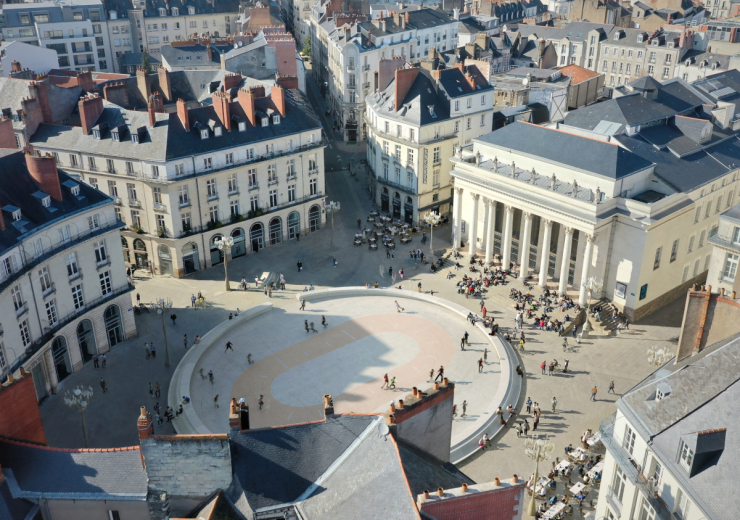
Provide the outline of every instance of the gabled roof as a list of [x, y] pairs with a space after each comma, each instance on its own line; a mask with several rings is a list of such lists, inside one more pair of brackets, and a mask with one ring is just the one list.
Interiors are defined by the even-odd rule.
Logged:
[[629, 83], [628, 86], [629, 86], [636, 90], [649, 91], [654, 91], [662, 89], [662, 84], [651, 76], [645, 75]]
[[595, 72], [575, 64], [572, 64], [558, 69], [563, 75], [571, 77], [571, 86], [572, 86], [597, 77], [601, 75], [597, 72]]
[[[465, 96], [478, 92], [484, 92], [494, 89], [488, 82], [487, 79], [476, 66], [468, 66], [464, 72], [459, 68], [444, 69], [440, 71], [440, 85], [450, 98]], [[473, 87], [466, 77], [469, 73], [476, 87]]]
[[[436, 93], [434, 83], [427, 70], [421, 69], [400, 104], [401, 108], [397, 113], [395, 109], [395, 79], [391, 81], [384, 91], [371, 94], [366, 100], [373, 108], [387, 118], [402, 120], [409, 125], [421, 126], [438, 123], [450, 118], [448, 104]], [[433, 107], [434, 116], [430, 113], [429, 106]]]
[[[27, 520], [27, 516], [34, 509], [38, 512], [38, 505], [31, 502], [25, 499], [19, 498], [13, 498], [12, 494], [10, 490], [8, 480], [0, 478], [0, 519], [5, 520]], [[34, 518], [40, 518], [40, 514]]]

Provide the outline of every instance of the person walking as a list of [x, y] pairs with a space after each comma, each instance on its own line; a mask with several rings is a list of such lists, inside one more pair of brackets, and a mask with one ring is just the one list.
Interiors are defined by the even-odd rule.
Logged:
[[150, 346], [151, 356], [154, 358], [156, 358], [156, 347], [154, 343], [151, 343]]
[[261, 393], [258, 400], [259, 410], [262, 410], [264, 403], [263, 399], [263, 395]]
[[173, 326], [176, 325], [176, 321], [177, 317], [175, 313], [172, 313], [170, 317], [173, 323]]
[[419, 282], [417, 288], [418, 286], [418, 292], [421, 293], [422, 291], [422, 284], [423, 283]]
[[577, 326], [574, 324], [572, 331], [572, 335], [574, 339], [575, 338], [577, 337]]
[[483, 360], [486, 365], [487, 363], [487, 348], [484, 348]]
[[107, 366], [107, 362], [106, 355], [104, 354], [102, 354], [100, 358], [102, 368], [106, 368]]
[[566, 373], [567, 373], [569, 364], [569, 359], [565, 359], [564, 361], [564, 365], [563, 372]]
[[527, 421], [525, 417], [523, 427], [523, 433], [526, 438], [527, 438], [529, 429], [530, 429], [528, 421]]
[[465, 399], [461, 405], [462, 411], [462, 413], [461, 418], [465, 416], [466, 414], [467, 405], [467, 401]]
[[214, 376], [212, 370], [209, 370], [208, 375], [209, 380], [212, 385], [214, 384]]
[[531, 413], [531, 411], [532, 401], [530, 397], [527, 397], [527, 399], [525, 403], [526, 405], [526, 411], [527, 413]]
[[321, 322], [324, 328], [326, 328], [328, 324], [327, 325], [326, 319], [324, 315], [322, 315], [322, 322]]
[[[93, 359], [94, 364], [94, 368], [99, 368], [99, 359], [97, 355], [98, 354], [94, 354]], [[149, 354], [147, 352], [147, 359], [149, 358]]]
[[310, 329], [311, 331], [316, 333], [318, 332], [314, 327], [314, 322], [310, 322]]
[[191, 294], [191, 307], [194, 308], [195, 308], [196, 298], [194, 294]]
[[533, 426], [532, 431], [536, 431], [539, 423], [539, 415], [535, 415], [533, 418]]
[[248, 364], [252, 364], [254, 363], [251, 359], [251, 354], [250, 352], [247, 356], [247, 358]]
[[151, 350], [149, 344], [150, 343], [145, 343], [145, 347], [146, 357], [147, 361], [151, 356]]
[[233, 353], [232, 343], [229, 340], [226, 344], [225, 352], [229, 350], [232, 350]]
[[548, 376], [552, 376], [554, 372], [554, 364], [555, 363], [551, 362], [548, 368]]
[[470, 345], [469, 344], [468, 342], [469, 334], [466, 330], [465, 332], [464, 335], [464, 339], [463, 337], [466, 346]]
[[388, 386], [389, 384], [389, 379], [387, 373], [383, 376], [384, 381], [382, 385], [381, 384], [381, 389]]
[[545, 375], [546, 373], [547, 364], [546, 360], [542, 362], [541, 367], [542, 374]]
[[465, 337], [463, 336], [460, 341], [460, 348], [463, 352], [465, 349]]
[[390, 265], [388, 270], [389, 272], [389, 277], [391, 277], [392, 279], [393, 273], [392, 265], [391, 267]]
[[430, 371], [430, 377], [429, 382], [433, 381], [434, 377], [434, 370], [433, 367]]
[[478, 369], [479, 373], [482, 373], [483, 369], [483, 360], [481, 357], [478, 361]]
[[337, 266], [337, 262], [338, 264], [336, 257], [333, 257], [333, 267], [336, 268]]
[[159, 382], [156, 382], [155, 385], [155, 397], [160, 397], [161, 395], [161, 386]]
[[394, 389], [396, 388], [395, 383], [396, 378], [394, 377], [392, 377], [389, 384], [388, 389]]
[[297, 266], [298, 272], [301, 272], [302, 270], [302, 263], [300, 260], [297, 262]]
[[442, 366], [440, 366], [437, 375], [434, 380], [436, 383], [437, 379], [443, 380], [444, 378], [444, 367]]
[[556, 406], [558, 402], [555, 396], [554, 395], [551, 402], [552, 406], [552, 413], [555, 413], [556, 409]]
[[218, 400], [219, 394], [216, 394], [214, 398], [214, 406], [217, 408], [219, 408]]
[[304, 324], [306, 332], [307, 334], [309, 331], [308, 320], [306, 320], [308, 319], [304, 320]]
[[101, 377], [100, 380], [100, 385], [102, 389], [103, 393], [107, 392], [106, 382], [105, 382], [104, 378]]
[[139, 293], [137, 293], [136, 296], [137, 306], [141, 305], [140, 304], [140, 300], [141, 298]]
[[608, 391], [608, 393], [615, 393], [615, 385], [613, 380], [611, 380], [609, 384]]
[[402, 307], [400, 305], [397, 301], [398, 300], [394, 300], [395, 305], [398, 313], [399, 313], [406, 310]]
[[516, 434], [517, 432], [517, 437], [521, 437], [522, 432], [522, 428], [520, 424], [518, 422], [515, 426]]
[[187, 334], [184, 334], [184, 339], [183, 337], [184, 344], [184, 348], [187, 349], [188, 343], [187, 338]]
[[154, 398], [154, 391], [153, 386], [151, 382], [149, 382], [149, 393], [152, 398]]
[[305, 310], [306, 301], [304, 297], [303, 299], [302, 297], [301, 302], [300, 310]]
[[590, 400], [592, 401], [596, 401], [597, 388], [595, 385], [591, 390], [591, 395]]

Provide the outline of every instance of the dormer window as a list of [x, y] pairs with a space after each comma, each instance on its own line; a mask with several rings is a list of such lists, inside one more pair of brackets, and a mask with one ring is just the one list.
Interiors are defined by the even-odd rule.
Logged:
[[93, 130], [93, 135], [94, 139], [100, 140], [101, 136], [100, 131], [98, 130]]
[[689, 59], [687, 60], [686, 60], [685, 64], [687, 67], [691, 65], [691, 60]]
[[76, 185], [71, 188], [71, 192], [73, 196], [79, 196], [80, 192], [80, 188], [79, 185]]
[[238, 125], [238, 130], [241, 132], [246, 131], [246, 122], [239, 122]]
[[193, 15], [195, 14], [195, 8], [191, 6], [189, 6], [188, 9], [188, 14]]
[[179, 8], [175, 7], [174, 7], [171, 9], [173, 17], [174, 16], [178, 16], [179, 14]]
[[274, 115], [273, 118], [273, 124], [278, 125], [276, 124], [280, 124], [280, 116], [278, 115]]
[[682, 467], [688, 471], [691, 471], [691, 467], [694, 456], [693, 450], [683, 441], [681, 441], [680, 456], [680, 463]]
[[162, 17], [166, 16], [166, 9], [164, 8], [159, 8], [159, 16], [163, 16]]
[[47, 208], [50, 207], [51, 203], [51, 199], [50, 196], [46, 196], [41, 201], [43, 206]]
[[20, 221], [22, 217], [21, 211], [22, 210], [18, 209], [12, 212], [12, 216], [15, 221]]
[[138, 134], [132, 134], [132, 142], [138, 144], [139, 142], [139, 138]]
[[668, 43], [667, 47], [670, 48], [674, 48], [674, 44], [675, 43], [671, 42], [669, 43]]
[[217, 137], [222, 135], [222, 127], [218, 126], [220, 127], [216, 127], [214, 132]]
[[207, 128], [200, 131], [201, 139], [206, 139], [209, 137]]
[[267, 117], [263, 117], [261, 123], [262, 121], [262, 127], [267, 127], [268, 125], [268, 119]]
[[118, 132], [112, 132], [113, 141], [118, 142], [120, 141], [120, 137]]
[[435, 113], [434, 107], [433, 105], [429, 105], [428, 108], [429, 112], [433, 119], [437, 117]]
[[620, 31], [616, 31], [614, 36], [614, 40], [619, 40], [620, 38]]
[[637, 38], [636, 42], [639, 43], [643, 43], [643, 37], [642, 35], [638, 35]]
[[658, 46], [659, 44], [659, 43], [658, 39], [654, 39], [652, 42], [653, 47], [654, 46]]

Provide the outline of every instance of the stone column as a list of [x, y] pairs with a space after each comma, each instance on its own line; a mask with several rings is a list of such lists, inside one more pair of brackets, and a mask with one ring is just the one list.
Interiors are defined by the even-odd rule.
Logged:
[[547, 283], [547, 277], [549, 261], [552, 225], [552, 221], [548, 219], [542, 219], [542, 224], [544, 224], [544, 230], [539, 278], [539, 287], [545, 288]]
[[453, 232], [454, 230], [453, 243], [453, 249], [459, 250], [461, 241], [462, 206], [462, 197], [463, 189], [455, 186], [454, 191], [454, 198], [453, 203], [454, 209], [453, 226], [454, 224]]
[[528, 266], [530, 250], [530, 240], [532, 224], [532, 214], [528, 212], [523, 212], [524, 227], [523, 234], [520, 241], [519, 253], [520, 259], [520, 275], [523, 280], [527, 278], [529, 268]]
[[587, 294], [586, 286], [588, 282], [595, 239], [595, 235], [586, 235], [587, 240], [584, 253], [579, 297], [579, 303], [582, 307], [586, 304]]
[[513, 214], [514, 210], [513, 206], [507, 205], [505, 207], [505, 217], [502, 238], [502, 269], [506, 270], [509, 268], [511, 253], [511, 246], [513, 222]]
[[475, 254], [476, 250], [477, 233], [478, 211], [479, 194], [471, 193], [471, 196], [473, 200], [469, 237], [469, 253], [471, 256]]
[[495, 219], [496, 213], [496, 201], [485, 199], [487, 215], [486, 243], [485, 256], [485, 261], [486, 265], [491, 265], [494, 248]]
[[564, 234], [564, 240], [563, 255], [561, 263], [559, 284], [558, 289], [558, 294], [565, 295], [567, 288], [570, 260], [570, 256], [572, 245], [572, 241], [574, 230], [570, 227], [563, 226]]

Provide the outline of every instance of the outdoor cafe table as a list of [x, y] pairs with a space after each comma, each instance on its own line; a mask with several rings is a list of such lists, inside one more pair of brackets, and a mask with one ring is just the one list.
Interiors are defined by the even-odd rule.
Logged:
[[556, 469], [560, 472], [561, 472], [568, 468], [571, 464], [570, 462], [566, 460], [562, 460], [556, 467]]
[[602, 472], [602, 471], [604, 467], [604, 461], [601, 461], [592, 468], [587, 474], [590, 478], [594, 478], [595, 477], [597, 473]]
[[569, 492], [574, 496], [575, 496], [580, 492], [584, 490], [586, 486], [584, 483], [580, 482], [578, 483], [577, 483], [569, 489]]
[[596, 447], [600, 445], [601, 443], [601, 434], [602, 433], [598, 432], [592, 436], [587, 440], [587, 444], [592, 447]]
[[562, 502], [557, 502], [544, 513], [542, 517], [544, 519], [551, 519], [555, 517], [565, 508], [565, 504]]

